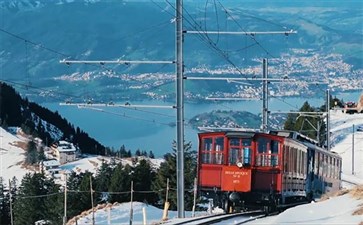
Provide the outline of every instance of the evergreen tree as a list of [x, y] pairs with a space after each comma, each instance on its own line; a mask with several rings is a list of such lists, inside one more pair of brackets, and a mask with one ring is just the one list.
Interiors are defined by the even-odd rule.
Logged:
[[111, 182], [109, 187], [109, 191], [112, 192], [123, 192], [126, 194], [120, 193], [115, 193], [111, 194], [111, 202], [122, 202], [129, 201], [130, 199], [128, 192], [130, 191], [131, 180], [129, 175], [131, 171], [132, 171], [130, 166], [128, 165], [127, 164], [124, 168], [120, 162], [119, 164], [117, 164], [114, 170], [111, 178]]
[[37, 161], [40, 162], [45, 160], [46, 159], [44, 151], [44, 147], [42, 146], [41, 145], [38, 151], [38, 156]]
[[70, 190], [67, 197], [68, 199], [68, 213], [69, 217], [72, 217], [77, 215], [84, 211], [84, 210], [91, 209], [92, 205], [91, 203], [90, 186], [90, 177], [93, 174], [87, 171], [83, 173], [77, 174], [74, 172], [71, 173], [68, 179], [67, 184], [68, 190]]
[[[110, 164], [108, 164], [104, 162], [103, 161], [100, 167], [97, 172], [94, 183], [95, 183], [95, 190], [99, 192], [108, 192], [109, 187], [111, 182], [111, 178], [113, 173], [113, 169]], [[107, 200], [109, 196], [101, 196], [103, 198], [99, 201], [102, 201], [106, 198]]]
[[127, 152], [127, 156], [128, 158], [132, 156], [131, 151], [129, 149]]
[[[157, 172], [156, 177], [153, 182], [152, 187], [154, 191], [158, 193], [159, 199], [164, 201], [165, 196], [166, 192], [167, 183], [167, 179], [169, 179], [169, 188], [175, 190], [177, 187], [177, 183], [176, 148], [176, 144], [174, 140], [173, 147], [173, 153], [169, 153], [164, 156], [165, 162], [161, 163], [160, 167]], [[191, 151], [191, 142], [184, 144], [184, 179], [185, 197], [184, 201], [186, 210], [191, 210], [193, 203], [193, 191], [194, 181], [196, 174], [196, 166], [197, 162], [196, 157], [196, 152]], [[177, 210], [177, 193], [174, 191], [170, 191], [169, 196], [170, 210]]]
[[55, 215], [49, 211], [55, 208], [59, 209], [58, 201], [55, 201], [59, 192], [59, 186], [55, 184], [52, 179], [48, 179], [42, 174], [38, 173], [32, 174], [28, 173], [23, 177], [17, 198], [14, 204], [14, 218], [15, 224], [23, 225], [24, 224], [32, 224], [36, 221], [44, 219], [53, 220], [52, 222], [55, 224], [59, 224], [61, 220], [61, 215]]
[[155, 157], [153, 152], [151, 150], [149, 153], [149, 158], [154, 159]]
[[3, 184], [3, 180], [0, 176], [0, 224], [10, 224], [10, 209], [9, 205], [10, 203], [9, 192], [6, 193], [5, 189], [5, 185]]
[[[144, 160], [140, 160], [138, 164], [134, 169], [132, 174], [131, 175], [131, 180], [133, 180], [133, 183], [135, 192], [134, 197], [135, 201], [146, 202], [152, 203], [156, 201], [157, 197], [155, 193], [151, 193], [151, 188], [152, 182], [155, 177], [155, 173], [152, 168], [149, 162], [149, 161]], [[138, 191], [142, 191], [143, 192], [138, 192]]]
[[36, 142], [35, 144], [34, 140], [30, 140], [28, 143], [27, 148], [27, 152], [25, 161], [26, 163], [31, 165], [35, 164], [38, 160], [38, 156]]
[[[293, 131], [297, 131], [313, 139], [317, 139], [317, 137], [318, 133], [316, 129], [320, 129], [319, 131], [320, 137], [319, 135], [319, 140], [320, 140], [322, 144], [325, 140], [325, 132], [324, 130], [326, 125], [325, 124], [323, 118], [320, 117], [316, 115], [309, 115], [311, 116], [293, 114], [289, 114], [286, 120], [284, 125], [284, 129]], [[322, 109], [325, 107], [320, 107], [320, 109], [315, 109], [306, 101], [303, 105], [299, 110], [299, 111], [304, 112], [318, 112], [322, 110], [326, 111]]]
[[119, 152], [119, 156], [120, 158], [124, 158], [127, 157], [127, 153], [126, 149], [124, 145], [123, 144], [120, 148]]

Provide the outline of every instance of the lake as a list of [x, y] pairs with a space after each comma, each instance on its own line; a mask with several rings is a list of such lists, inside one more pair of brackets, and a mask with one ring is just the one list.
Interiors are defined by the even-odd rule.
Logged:
[[[44, 103], [43, 106], [48, 108], [53, 111], [57, 111], [61, 116], [65, 118], [71, 123], [79, 127], [101, 143], [106, 146], [112, 147], [115, 149], [119, 149], [121, 145], [124, 145], [134, 153], [137, 149], [153, 152], [156, 157], [162, 157], [164, 154], [172, 151], [172, 143], [176, 138], [176, 126], [170, 126], [170, 122], [175, 124], [176, 116], [176, 109], [145, 108], [131, 109], [133, 108], [111, 107], [103, 107], [101, 112], [95, 108], [91, 109], [79, 108], [75, 106], [61, 106], [57, 103]], [[262, 101], [214, 101], [202, 103], [185, 103], [185, 120], [187, 121], [195, 115], [205, 112], [209, 112], [213, 110], [234, 110], [247, 111], [258, 115], [261, 111], [262, 105]], [[323, 95], [308, 99], [299, 97], [270, 98], [269, 103], [269, 111], [281, 111], [298, 110], [307, 99], [309, 104], [316, 107], [324, 104], [325, 98], [324, 93]], [[192, 142], [192, 149], [196, 150], [198, 142], [197, 135], [198, 131], [186, 125], [185, 130], [185, 142]], [[360, 91], [334, 94], [332, 95], [347, 101], [357, 101], [361, 93]], [[141, 102], [132, 102], [132, 104], [153, 105], [173, 105], [173, 103], [153, 100]]]

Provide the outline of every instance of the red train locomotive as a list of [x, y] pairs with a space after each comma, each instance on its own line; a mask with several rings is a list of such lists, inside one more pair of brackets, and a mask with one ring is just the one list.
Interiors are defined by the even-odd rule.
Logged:
[[198, 171], [198, 185], [200, 193], [207, 198], [213, 198], [215, 206], [219, 206], [227, 212], [240, 208], [263, 208], [267, 212], [308, 201], [328, 191], [338, 190], [340, 186], [341, 157], [318, 146], [316, 141], [311, 139], [296, 132], [282, 131], [275, 131], [268, 133], [244, 132], [230, 131], [232, 132], [211, 132], [199, 134]]

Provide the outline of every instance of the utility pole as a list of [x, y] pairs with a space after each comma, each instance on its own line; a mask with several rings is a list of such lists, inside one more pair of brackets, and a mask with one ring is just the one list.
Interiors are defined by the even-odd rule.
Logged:
[[67, 172], [65, 172], [65, 178], [64, 193], [64, 210], [63, 225], [66, 225], [67, 221]]
[[13, 210], [12, 203], [12, 193], [11, 182], [9, 178], [9, 194], [10, 200], [9, 198], [10, 206], [10, 215], [11, 225], [14, 225], [13, 216], [12, 208]]
[[330, 135], [330, 91], [328, 88], [326, 92], [327, 96], [327, 100], [326, 105], [327, 115], [326, 119], [327, 123], [326, 129], [327, 135], [326, 133], [327, 141], [327, 150], [329, 151], [331, 150]]
[[262, 132], [266, 133], [268, 130], [268, 79], [267, 81], [268, 73], [268, 62], [267, 58], [264, 58], [263, 61], [263, 89], [262, 98], [263, 102], [262, 111], [262, 126], [261, 128]]
[[130, 212], [129, 225], [132, 225], [133, 221], [133, 181], [131, 181], [131, 188], [130, 195], [131, 193], [130, 206]]
[[184, 95], [183, 60], [183, 32], [182, 28], [183, 24], [183, 0], [176, 0], [176, 87], [177, 95], [176, 99], [177, 109], [177, 164], [177, 204], [178, 218], [185, 218], [184, 205]]
[[92, 225], [95, 225], [95, 217], [94, 206], [93, 195], [92, 180], [92, 173], [90, 176], [90, 190], [91, 198], [92, 214]]
[[355, 130], [355, 125], [353, 124], [352, 130], [353, 128], [352, 135], [352, 175], [356, 174], [355, 173], [354, 168], [354, 149], [355, 145], [354, 147], [355, 143], [353, 142], [355, 142], [354, 138]]

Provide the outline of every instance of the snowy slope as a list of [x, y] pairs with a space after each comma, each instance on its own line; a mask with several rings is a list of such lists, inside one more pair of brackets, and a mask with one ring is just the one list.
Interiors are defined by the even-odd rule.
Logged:
[[18, 180], [29, 171], [24, 168], [23, 169], [21, 165], [25, 158], [24, 153], [26, 152], [21, 148], [17, 146], [23, 145], [24, 146], [26, 142], [25, 140], [18, 137], [9, 133], [0, 127], [0, 175], [4, 180], [4, 182], [8, 182], [8, 180], [13, 178], [14, 175]]
[[[289, 209], [277, 216], [266, 219], [253, 222], [252, 224], [287, 224], [291, 223], [302, 224], [359, 224], [363, 219], [362, 215], [352, 216], [352, 213], [362, 206], [363, 202], [363, 196], [359, 199], [348, 194], [341, 196], [332, 198], [323, 202], [313, 203]], [[349, 188], [354, 183], [363, 184], [363, 132], [354, 131], [354, 154], [355, 158], [354, 165], [354, 176], [352, 173], [352, 158], [353, 126], [363, 125], [363, 114], [345, 114], [340, 111], [332, 110], [331, 115], [332, 151], [339, 153], [342, 157], [343, 161], [342, 178], [351, 183], [343, 182], [343, 187]], [[30, 171], [21, 167], [21, 163], [24, 159], [24, 150], [16, 146], [16, 143], [24, 143], [25, 139], [15, 136], [0, 127], [0, 174], [5, 181], [16, 175], [19, 181], [23, 175]], [[109, 214], [108, 209], [101, 209], [96, 212], [96, 224], [106, 224], [109, 217], [113, 224], [129, 224], [129, 216], [130, 202], [112, 206]], [[98, 156], [88, 156], [80, 160], [61, 166], [66, 170], [72, 170], [80, 172], [87, 170], [93, 172], [101, 165], [105, 159], [108, 163], [110, 158]], [[161, 220], [162, 214], [162, 210], [140, 203], [134, 203], [134, 224], [142, 224], [142, 208], [145, 207], [147, 218], [147, 224]], [[86, 213], [78, 220], [78, 224], [90, 224], [91, 218], [91, 213]], [[176, 216], [177, 212], [170, 212], [169, 217], [172, 221]], [[152, 161], [157, 167], [162, 160], [156, 159]], [[188, 211], [185, 216], [189, 217], [191, 215]], [[132, 163], [126, 160], [122, 163]], [[200, 212], [200, 214], [205, 214], [205, 212]]]
[[[363, 184], [363, 131], [358, 132], [356, 129], [358, 125], [363, 125], [363, 114], [345, 114], [340, 111], [331, 111], [331, 130], [332, 136], [331, 136], [333, 145], [331, 149], [341, 155], [343, 161], [342, 166], [342, 177], [343, 181], [349, 181], [355, 183]], [[354, 133], [354, 175], [352, 175], [352, 161], [353, 139], [353, 125], [355, 126]], [[343, 182], [343, 187], [349, 187], [349, 183]]]

